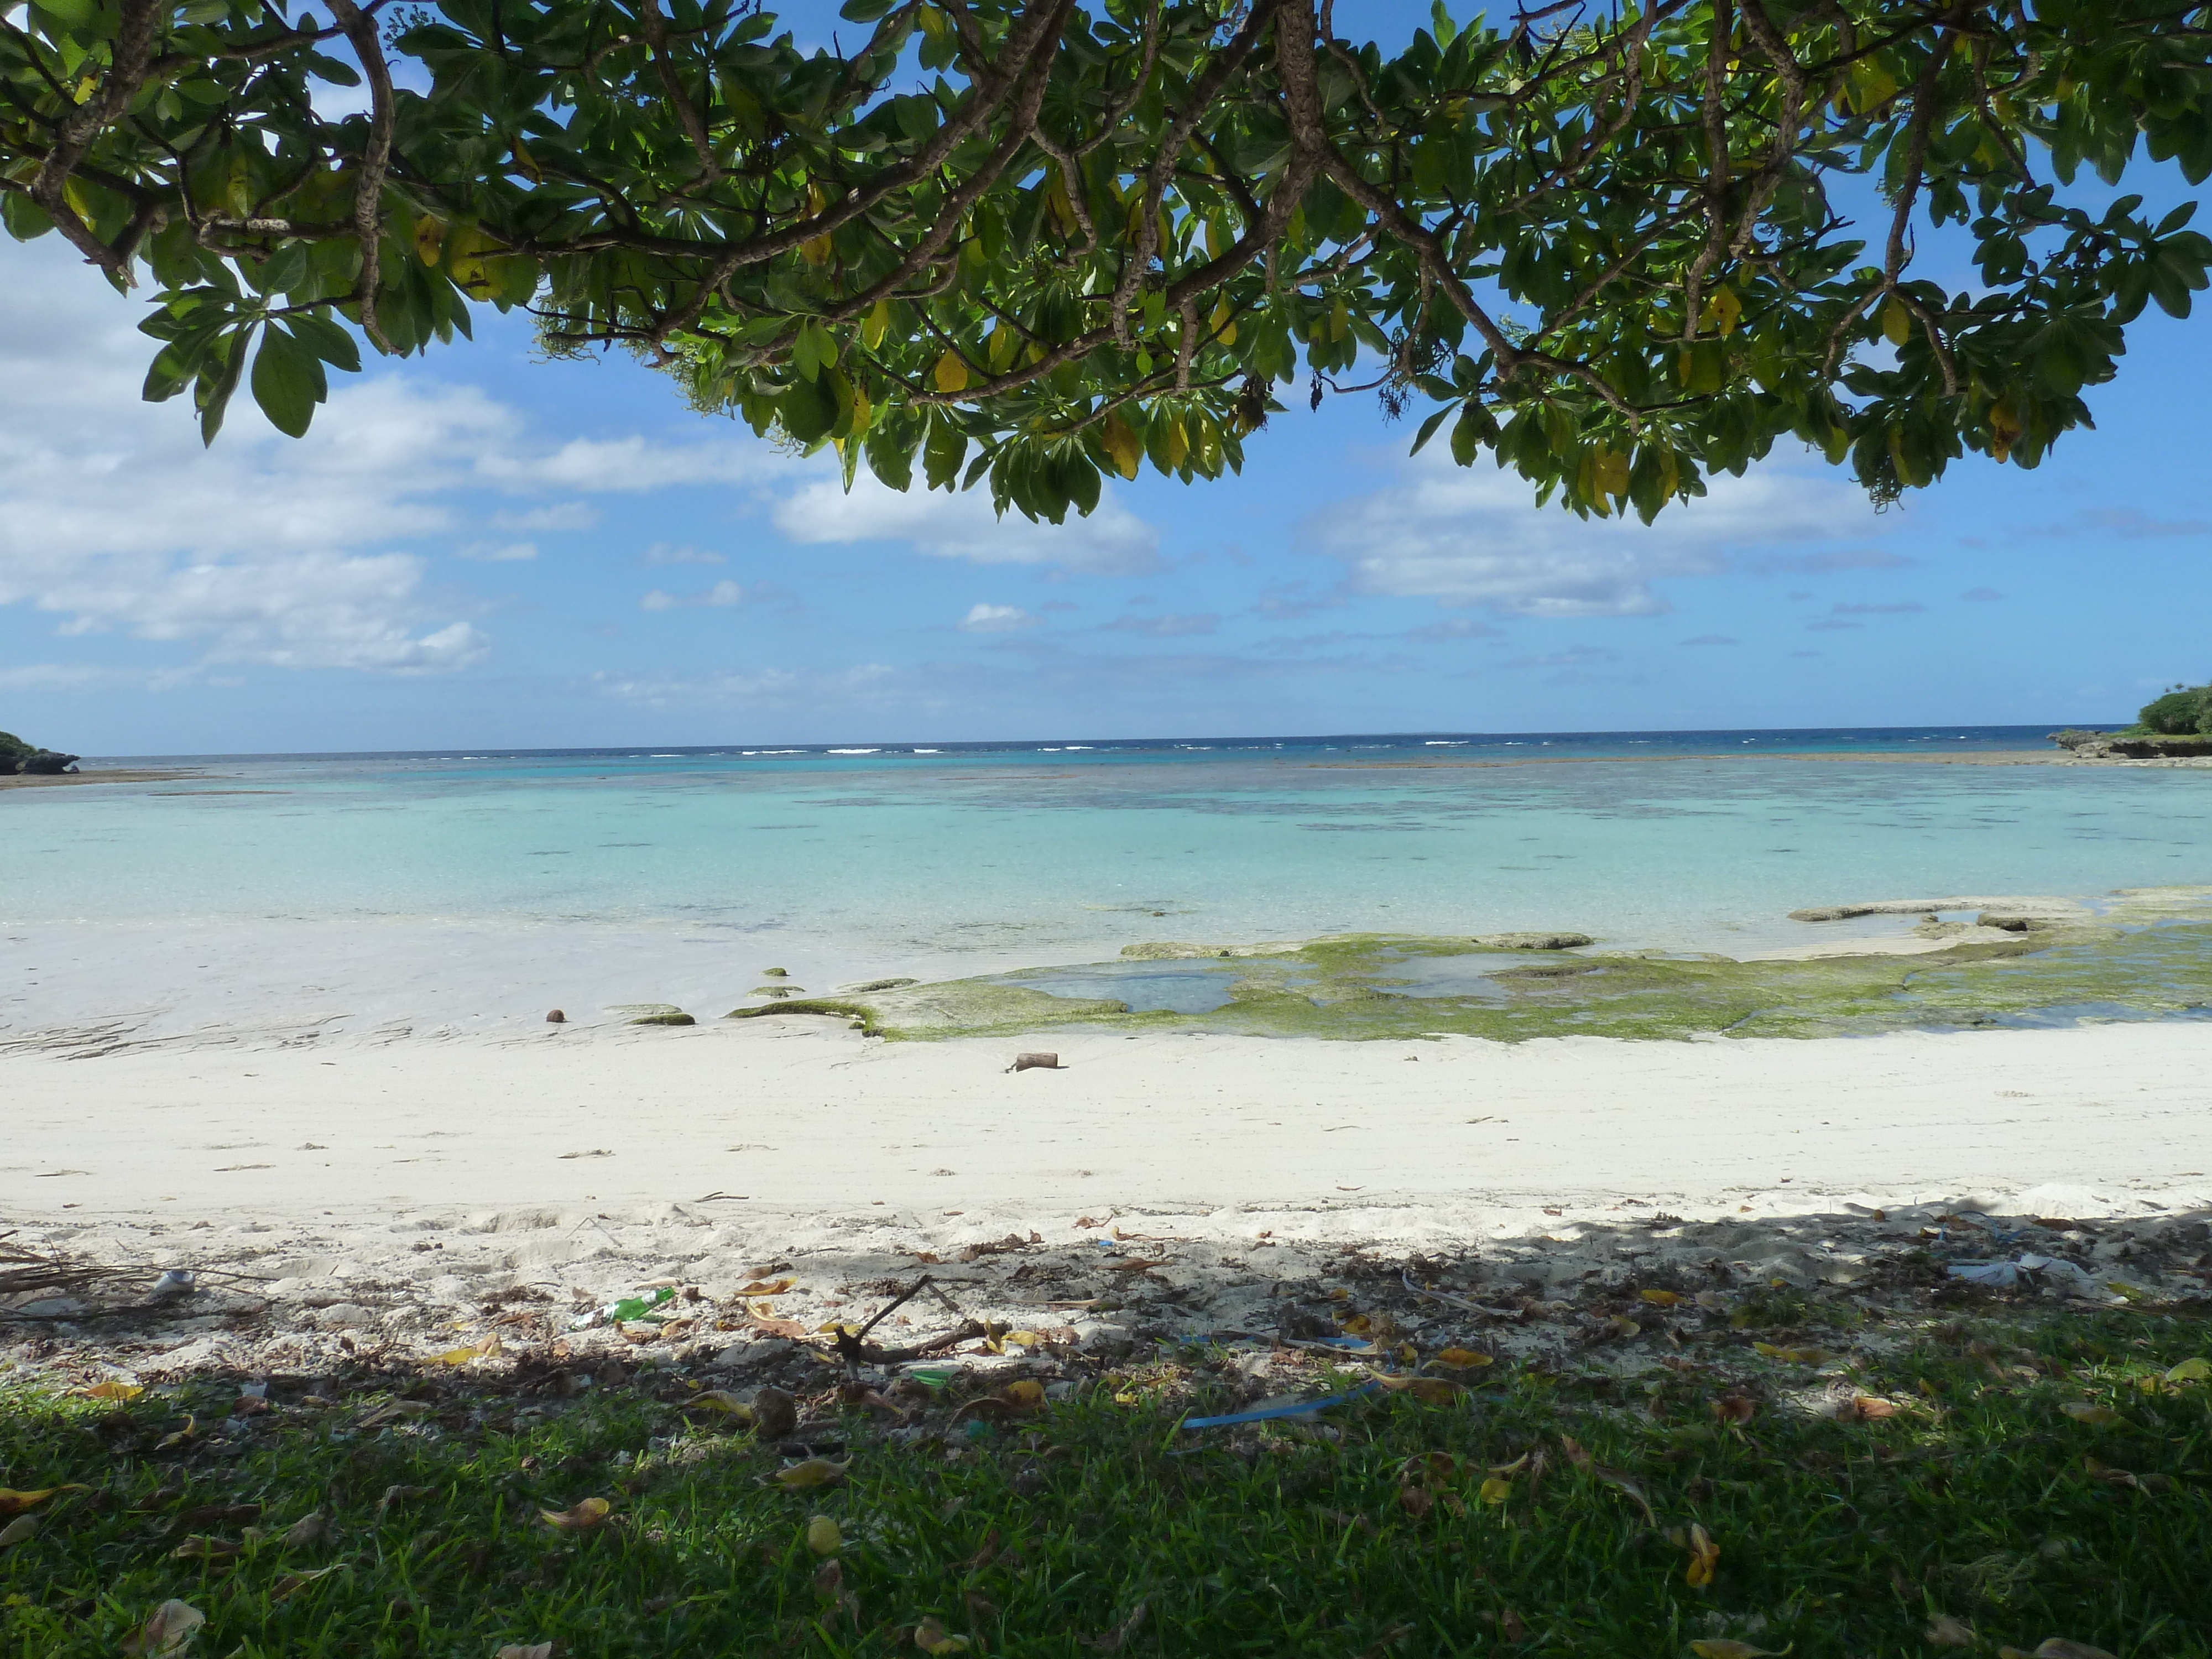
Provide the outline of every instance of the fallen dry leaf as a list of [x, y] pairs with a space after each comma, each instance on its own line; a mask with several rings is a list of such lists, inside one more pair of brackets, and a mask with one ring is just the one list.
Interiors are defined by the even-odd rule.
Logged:
[[555, 1644], [549, 1641], [532, 1644], [512, 1644], [502, 1646], [497, 1650], [494, 1659], [551, 1659]]
[[1692, 1588], [1707, 1588], [1713, 1581], [1720, 1553], [1717, 1546], [1702, 1525], [1693, 1523], [1689, 1530], [1689, 1545], [1692, 1559], [1685, 1576], [1685, 1582]]
[[1778, 1650], [1765, 1650], [1741, 1641], [1727, 1638], [1708, 1638], [1690, 1643], [1690, 1651], [1699, 1659], [1778, 1659], [1790, 1651], [1795, 1644]]
[[1480, 1487], [1478, 1496], [1482, 1504], [1501, 1505], [1510, 1501], [1514, 1489], [1512, 1481], [1507, 1478], [1494, 1475], [1486, 1478]]
[[970, 1645], [969, 1638], [949, 1633], [940, 1621], [933, 1616], [922, 1620], [915, 1628], [913, 1639], [926, 1654], [937, 1655], [964, 1652]]
[[1728, 1395], [1711, 1402], [1711, 1411], [1720, 1421], [1735, 1425], [1748, 1423], [1756, 1413], [1755, 1404], [1750, 1398], [1739, 1395]]
[[805, 1528], [805, 1536], [807, 1546], [816, 1554], [826, 1557], [836, 1555], [842, 1548], [843, 1540], [841, 1528], [836, 1520], [831, 1516], [817, 1515], [810, 1519]]
[[1148, 1613], [1148, 1601], [1139, 1601], [1128, 1616], [1113, 1629], [1097, 1637], [1079, 1638], [1085, 1645], [1104, 1652], [1116, 1652], [1141, 1629]]
[[1803, 1346], [1783, 1346], [1756, 1341], [1752, 1345], [1755, 1352], [1766, 1358], [1779, 1359], [1788, 1363], [1816, 1365], [1825, 1363], [1829, 1357], [1826, 1351], [1817, 1347]]
[[237, 1542], [208, 1535], [196, 1535], [186, 1540], [170, 1552], [171, 1559], [184, 1560], [202, 1559], [210, 1560], [225, 1559], [242, 1553], [243, 1546]]
[[2075, 1420], [2092, 1426], [2106, 1427], [2125, 1425], [2126, 1420], [2120, 1413], [2110, 1407], [2085, 1402], [2067, 1402], [2059, 1407], [2063, 1413]]
[[787, 1276], [770, 1281], [756, 1279], [740, 1287], [734, 1294], [740, 1297], [771, 1297], [787, 1292], [793, 1287], [796, 1280]]
[[1900, 1402], [1882, 1397], [1860, 1395], [1854, 1396], [1839, 1415], [1859, 1420], [1878, 1420], [1896, 1416], [1904, 1407]]
[[40, 1523], [38, 1516], [27, 1513], [17, 1516], [0, 1528], [0, 1550], [7, 1549], [27, 1540], [37, 1531]]
[[280, 1577], [271, 1588], [271, 1597], [275, 1600], [284, 1599], [307, 1585], [336, 1573], [346, 1570], [349, 1564], [337, 1563], [319, 1569], [289, 1571]]
[[1498, 1623], [1501, 1632], [1508, 1641], [1516, 1644], [1525, 1644], [1532, 1638], [1532, 1633], [1517, 1611], [1509, 1607], [1499, 1614]]
[[327, 1535], [329, 1526], [328, 1517], [320, 1512], [311, 1512], [293, 1523], [280, 1537], [279, 1543], [285, 1547], [299, 1547], [319, 1541]]
[[501, 1342], [496, 1333], [489, 1334], [477, 1343], [453, 1348], [430, 1357], [428, 1363], [450, 1366], [462, 1366], [478, 1360], [496, 1357], [501, 1351]]
[[82, 1484], [71, 1484], [46, 1489], [24, 1490], [0, 1487], [0, 1516], [10, 1516], [27, 1511], [61, 1492], [88, 1490]]
[[807, 1490], [832, 1484], [841, 1480], [850, 1462], [840, 1463], [819, 1457], [812, 1457], [777, 1471], [765, 1479], [788, 1491]]
[[140, 1659], [163, 1659], [181, 1650], [205, 1620], [205, 1614], [183, 1601], [172, 1599], [161, 1603], [137, 1630], [122, 1643], [124, 1651]]
[[142, 1385], [111, 1378], [76, 1391], [83, 1397], [120, 1402], [134, 1401], [145, 1392]]
[[1435, 1357], [1435, 1363], [1455, 1369], [1477, 1369], [1489, 1366], [1495, 1363], [1493, 1355], [1455, 1346], [1444, 1349]]
[[2023, 1659], [2116, 1659], [2115, 1656], [2103, 1649], [2063, 1638], [2054, 1638], [2045, 1640], [2030, 1656], [2025, 1656]]
[[1661, 1307], [1671, 1307], [1678, 1304], [1685, 1299], [1679, 1292], [1660, 1289], [1645, 1289], [1639, 1292], [1640, 1297], [1644, 1303]]
[[1035, 1409], [1042, 1407], [1045, 1399], [1043, 1384], [1031, 1379], [1019, 1379], [1008, 1383], [1002, 1391], [1003, 1397], [1011, 1404], [1021, 1409]]
[[608, 1499], [594, 1497], [582, 1500], [567, 1510], [541, 1510], [541, 1517], [557, 1531], [587, 1531], [604, 1524], [611, 1513], [611, 1505]]
[[1938, 1614], [1934, 1617], [1924, 1633], [1925, 1639], [1935, 1645], [1968, 1648], [1977, 1645], [1978, 1639], [1971, 1627], [1952, 1615]]
[[708, 1389], [683, 1402], [685, 1409], [699, 1409], [728, 1414], [742, 1424], [753, 1421], [753, 1407], [726, 1390]]
[[2193, 1358], [2176, 1364], [2164, 1374], [2163, 1382], [2169, 1386], [2178, 1386], [2189, 1383], [2212, 1381], [2212, 1361], [2203, 1358]]
[[196, 1431], [196, 1416], [188, 1414], [182, 1427], [162, 1437], [156, 1443], [155, 1450], [167, 1450], [189, 1439]]

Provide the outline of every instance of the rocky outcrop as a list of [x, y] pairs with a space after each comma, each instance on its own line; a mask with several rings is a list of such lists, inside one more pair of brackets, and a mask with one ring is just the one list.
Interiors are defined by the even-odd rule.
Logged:
[[1486, 949], [1526, 951], [1554, 951], [1580, 948], [1595, 943], [1593, 937], [1583, 933], [1530, 931], [1503, 933], [1474, 937], [1471, 942]]
[[2050, 739], [2081, 760], [2179, 758], [2212, 758], [2212, 734], [2198, 733], [2163, 734], [2146, 732], [2098, 732], [2071, 729], [2050, 733]]
[[57, 775], [75, 770], [81, 757], [41, 749], [36, 749], [20, 757], [10, 769], [26, 775]]

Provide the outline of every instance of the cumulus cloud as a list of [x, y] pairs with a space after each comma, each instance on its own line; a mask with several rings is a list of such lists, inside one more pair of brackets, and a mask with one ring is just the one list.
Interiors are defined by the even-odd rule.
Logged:
[[148, 406], [138, 396], [150, 343], [134, 328], [141, 313], [106, 289], [56, 237], [26, 246], [0, 242], [0, 281], [7, 283], [10, 325], [0, 337], [0, 606], [21, 604], [57, 617], [56, 632], [169, 642], [190, 654], [167, 669], [231, 663], [414, 674], [453, 672], [482, 659], [490, 642], [475, 623], [481, 602], [426, 588], [427, 559], [394, 546], [459, 532], [461, 558], [514, 562], [535, 556], [534, 542], [468, 537], [467, 491], [526, 498], [493, 515], [489, 527], [508, 532], [584, 529], [598, 517], [580, 492], [637, 491], [757, 477], [773, 459], [746, 436], [659, 444], [640, 438], [549, 443], [534, 436], [523, 413], [472, 387], [441, 385], [411, 371], [336, 378], [331, 399], [305, 440], [283, 439], [240, 396], [216, 445], [205, 450], [182, 402]]
[[1658, 614], [1669, 607], [1653, 585], [1664, 579], [1717, 574], [1740, 556], [1759, 558], [1769, 545], [1863, 535], [1874, 527], [1872, 509], [1862, 494], [1837, 481], [1767, 465], [1741, 478], [1715, 477], [1705, 498], [1670, 507], [1649, 527], [1634, 520], [1583, 520], [1555, 506], [1538, 507], [1525, 480], [1492, 467], [1460, 468], [1434, 447], [1403, 464], [1400, 479], [1389, 488], [1326, 509], [1308, 523], [1306, 536], [1318, 550], [1345, 561], [1354, 592], [1404, 597], [1429, 597], [1451, 606], [1483, 607], [1502, 615], [1554, 619]]
[[721, 608], [737, 605], [743, 599], [743, 590], [737, 581], [726, 579], [697, 593], [678, 596], [656, 589], [648, 592], [640, 599], [640, 608], [647, 611], [664, 611], [683, 608]]
[[793, 542], [806, 544], [904, 543], [927, 555], [986, 564], [1052, 564], [1092, 574], [1128, 574], [1151, 570], [1159, 564], [1158, 531], [1120, 505], [1109, 491], [1091, 516], [1056, 526], [1032, 522], [1012, 511], [1001, 520], [983, 493], [914, 490], [901, 494], [864, 474], [848, 494], [837, 478], [817, 478], [777, 501], [770, 511], [775, 526]]
[[977, 633], [1010, 631], [1040, 625], [1042, 619], [1017, 606], [980, 603], [974, 605], [957, 626], [963, 631]]

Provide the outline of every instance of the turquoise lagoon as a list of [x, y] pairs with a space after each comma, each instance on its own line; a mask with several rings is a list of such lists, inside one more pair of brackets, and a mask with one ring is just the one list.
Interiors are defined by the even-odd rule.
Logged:
[[[458, 985], [472, 951], [515, 997], [557, 993], [562, 960], [599, 964], [578, 981], [594, 997], [735, 1001], [773, 964], [817, 993], [867, 975], [1019, 973], [1039, 988], [1200, 1013], [1223, 996], [1219, 978], [1186, 963], [1125, 963], [1123, 946], [1165, 940], [1227, 945], [1357, 933], [1445, 935], [1572, 928], [1612, 946], [1739, 955], [1785, 948], [1812, 935], [1787, 912], [1807, 905], [1960, 893], [2095, 897], [2118, 888], [2212, 883], [2212, 771], [1899, 763], [1879, 754], [1957, 758], [2044, 750], [2044, 728], [1929, 727], [1906, 731], [1489, 735], [806, 747], [163, 759], [197, 770], [179, 781], [11, 792], [0, 799], [0, 917], [43, 994], [0, 994], [0, 1024], [85, 1018], [98, 964], [142, 962], [144, 975], [198, 973], [248, 996], [256, 971], [292, 977], [301, 939], [324, 939], [325, 1000], [374, 1003], [379, 960], [447, 958]], [[1894, 933], [1910, 920], [1855, 924]]]

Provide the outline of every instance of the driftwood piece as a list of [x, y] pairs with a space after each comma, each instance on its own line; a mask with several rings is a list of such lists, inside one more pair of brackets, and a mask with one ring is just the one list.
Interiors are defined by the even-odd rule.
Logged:
[[1066, 1069], [1060, 1066], [1057, 1053], [1034, 1051], [1018, 1054], [1012, 1063], [1006, 1070], [1010, 1073], [1017, 1073], [1030, 1069]]

